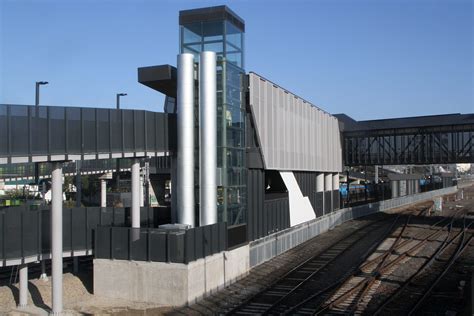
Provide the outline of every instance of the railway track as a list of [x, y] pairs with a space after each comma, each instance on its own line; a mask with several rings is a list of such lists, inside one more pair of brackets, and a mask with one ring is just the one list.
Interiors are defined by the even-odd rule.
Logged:
[[432, 256], [410, 277], [374, 311], [374, 315], [381, 315], [397, 313], [401, 313], [410, 315], [414, 314], [428, 297], [433, 289], [466, 249], [468, 248], [473, 238], [472, 233], [468, 233], [472, 222], [467, 223], [464, 217], [462, 229], [454, 236], [440, 246], [433, 256]]
[[[309, 293], [313, 293], [319, 288], [321, 289], [331, 283], [327, 276], [339, 275], [340, 277], [356, 267], [391, 233], [397, 223], [399, 222], [400, 216], [398, 215], [394, 220], [381, 224], [385, 220], [380, 220], [372, 223], [357, 230], [350, 235], [335, 242], [320, 254], [305, 261], [288, 272], [275, 282], [274, 282], [258, 293], [231, 310], [228, 314], [232, 315], [247, 314], [281, 314], [292, 308], [297, 303], [304, 299]], [[336, 262], [340, 264], [332, 264]]]
[[389, 249], [374, 259], [369, 261], [362, 265], [358, 273], [349, 278], [343, 285], [336, 290], [327, 301], [312, 312], [315, 314], [347, 313], [356, 314], [363, 314], [366, 310], [368, 305], [372, 300], [384, 278], [419, 253], [429, 240], [436, 240], [444, 232], [446, 232], [442, 245], [447, 243], [455, 218], [456, 217], [452, 217], [448, 224], [442, 226], [434, 232], [426, 235], [423, 239], [409, 239], [401, 243], [403, 231], [400, 234], [398, 238], [394, 241]]
[[[372, 301], [385, 277], [393, 272], [423, 250], [428, 243], [436, 242], [440, 244], [433, 254], [421, 268], [417, 271], [416, 275], [425, 270], [428, 266], [432, 266], [428, 275], [437, 276], [437, 280], [424, 286], [428, 291], [417, 298], [418, 303], [413, 304], [412, 309], [401, 312], [414, 313], [452, 264], [468, 246], [472, 240], [472, 236], [466, 236], [470, 224], [463, 220], [463, 228], [453, 237], [454, 231], [453, 226], [464, 212], [459, 211], [451, 217], [442, 219], [429, 226], [428, 230], [405, 236], [405, 232], [409, 226], [412, 216], [405, 216], [405, 222], [396, 235], [392, 237], [385, 249], [378, 249], [382, 252], [369, 256], [388, 234], [379, 231], [379, 240], [373, 239], [371, 245], [355, 264], [350, 267], [340, 262], [347, 258], [351, 258], [349, 254], [353, 248], [363, 240], [364, 231], [369, 231], [374, 223], [358, 230], [350, 236], [339, 241], [324, 251], [322, 255], [311, 258], [299, 265], [258, 293], [231, 310], [228, 314], [309, 314], [313, 315], [326, 314], [362, 314], [367, 313], [368, 304]], [[401, 294], [400, 301], [394, 302], [393, 297], [384, 302], [374, 313], [381, 313], [392, 301], [395, 306], [406, 305], [407, 301]], [[401, 217], [397, 217], [388, 227], [391, 232]], [[332, 282], [323, 279], [325, 274], [335, 277]], [[456, 244], [456, 240], [463, 240], [454, 250], [448, 251]], [[419, 211], [418, 215], [424, 215], [427, 209]], [[450, 260], [439, 258], [450, 254]], [[449, 262], [447, 267], [439, 264], [439, 262]], [[336, 273], [334, 266], [339, 267], [340, 273]], [[388, 309], [388, 313], [394, 312]]]

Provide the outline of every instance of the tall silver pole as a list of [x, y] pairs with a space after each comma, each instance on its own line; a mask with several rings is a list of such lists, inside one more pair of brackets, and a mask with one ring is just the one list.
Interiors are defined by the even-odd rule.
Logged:
[[131, 180], [132, 202], [131, 212], [132, 214], [132, 228], [140, 228], [140, 163], [138, 159], [134, 159], [131, 168]]
[[394, 198], [398, 197], [398, 181], [394, 180], [392, 180], [391, 183], [392, 198]]
[[194, 73], [194, 56], [191, 54], [179, 54], [177, 62], [178, 69], [177, 80], [177, 140], [178, 144], [177, 167], [177, 183], [172, 183], [173, 187], [173, 192], [172, 196], [176, 194], [177, 218], [177, 222], [181, 224], [186, 224], [194, 227], [195, 223], [195, 206], [194, 169], [195, 165], [194, 158], [194, 90], [195, 86]]
[[204, 51], [200, 54], [199, 75], [199, 79], [200, 139], [200, 211], [200, 226], [213, 224], [217, 222], [217, 191], [216, 180], [217, 158], [217, 117], [216, 94], [216, 56], [215, 52]]
[[101, 201], [100, 206], [102, 207], [106, 207], [107, 196], [106, 189], [106, 180], [102, 179], [100, 182], [101, 189], [100, 194]]
[[28, 290], [28, 266], [27, 264], [23, 264], [21, 265], [20, 266], [19, 275], [20, 279], [19, 288], [19, 302], [18, 306], [19, 308], [23, 308], [27, 306]]
[[52, 314], [57, 315], [61, 314], [63, 309], [63, 288], [62, 290], [63, 269], [62, 254], [63, 250], [62, 237], [63, 239], [62, 218], [63, 197], [62, 174], [62, 164], [57, 162], [53, 163], [52, 180], [52, 201], [51, 224], [51, 235], [52, 271], [51, 275], [52, 281]]

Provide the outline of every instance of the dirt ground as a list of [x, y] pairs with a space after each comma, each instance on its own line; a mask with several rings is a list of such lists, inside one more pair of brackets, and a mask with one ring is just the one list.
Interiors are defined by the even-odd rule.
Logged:
[[[135, 302], [126, 301], [121, 299], [113, 299], [97, 296], [92, 294], [92, 280], [89, 273], [80, 273], [77, 277], [71, 273], [63, 274], [64, 298], [65, 315], [109, 315], [118, 313], [127, 310], [132, 312], [131, 308], [138, 311], [143, 311], [152, 308], [158, 307], [157, 305]], [[5, 315], [48, 315], [51, 304], [51, 278], [46, 281], [37, 279], [29, 279], [29, 289], [28, 308], [21, 310], [16, 308], [18, 297], [18, 284], [14, 284], [10, 286], [0, 286], [0, 314]]]

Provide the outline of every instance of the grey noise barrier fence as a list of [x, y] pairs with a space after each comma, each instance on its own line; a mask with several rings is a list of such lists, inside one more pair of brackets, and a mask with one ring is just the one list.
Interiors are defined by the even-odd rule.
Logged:
[[406, 196], [396, 198], [349, 208], [344, 208], [310, 221], [278, 232], [250, 243], [250, 267], [254, 267], [263, 263], [314, 237], [319, 235], [347, 221], [369, 215], [377, 212], [381, 212], [423, 201], [431, 199], [435, 197], [457, 192], [457, 186], [442, 189]]
[[[0, 267], [28, 263], [51, 258], [51, 251], [50, 218], [51, 211], [49, 207], [23, 206], [0, 209]], [[130, 225], [130, 208], [96, 207], [83, 207], [81, 208], [63, 208], [63, 257], [71, 256], [92, 255], [94, 251], [95, 237], [95, 228], [102, 226], [122, 227]], [[140, 208], [141, 216], [141, 226], [153, 228], [170, 220], [169, 216], [170, 212], [168, 207], [144, 207]]]
[[101, 159], [151, 155], [158, 153], [171, 151], [176, 147], [174, 131], [177, 117], [171, 114], [139, 110], [67, 107], [45, 106], [10, 105], [0, 104], [0, 164], [33, 162], [58, 160]]
[[110, 259], [157, 262], [182, 263], [186, 264], [193, 261], [224, 251], [233, 249], [243, 245], [247, 244], [246, 228], [246, 224], [231, 226], [227, 226], [227, 223], [220, 222], [218, 223], [184, 230], [176, 229], [163, 229], [116, 227], [97, 227], [95, 252], [95, 257], [99, 259]]

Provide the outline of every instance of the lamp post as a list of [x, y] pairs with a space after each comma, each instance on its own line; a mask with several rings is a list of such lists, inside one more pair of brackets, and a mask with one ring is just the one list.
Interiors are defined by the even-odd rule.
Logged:
[[38, 81], [37, 83], [36, 81], [35, 98], [35, 106], [39, 106], [40, 98], [40, 86], [42, 85], [46, 85], [50, 82], [44, 81]]
[[118, 93], [116, 96], [116, 109], [120, 109], [120, 97], [123, 96], [127, 96], [127, 94], [125, 93]]
[[[35, 100], [36, 112], [36, 116], [34, 117], [38, 118], [38, 108], [40, 101], [40, 86], [42, 85], [46, 85], [49, 83], [46, 81], [39, 81], [35, 82]], [[38, 163], [35, 163], [35, 167], [34, 169], [35, 175], [34, 173], [35, 178], [35, 182], [39, 189], [39, 172]]]
[[[35, 84], [35, 97], [36, 119], [38, 119], [38, 108], [40, 101], [40, 86], [42, 85], [46, 85], [50, 82], [44, 81], [37, 81]], [[41, 259], [41, 272], [40, 279], [45, 280], [47, 280], [47, 277], [45, 263], [45, 259]], [[35, 174], [35, 181], [38, 187], [38, 192], [39, 190], [39, 168], [38, 163], [35, 163], [35, 170], [34, 168]], [[44, 200], [44, 194], [43, 196], [43, 202]]]
[[[120, 174], [120, 160], [118, 157], [116, 160], [116, 184], [117, 192], [119, 188]], [[125, 93], [117, 93], [116, 96], [116, 109], [119, 110], [120, 108], [120, 97], [123, 96], [127, 96], [127, 94]]]

